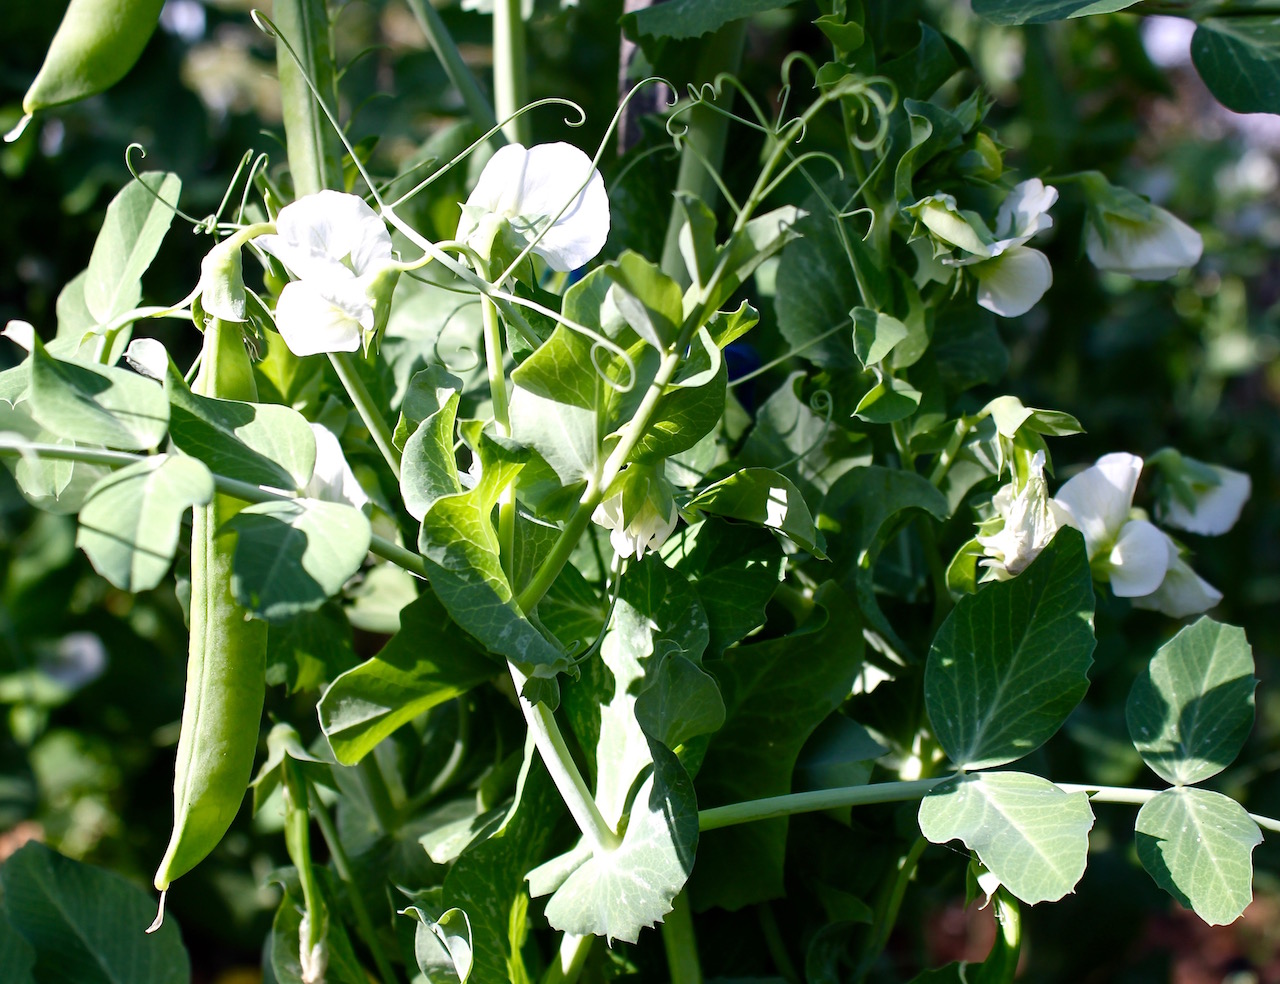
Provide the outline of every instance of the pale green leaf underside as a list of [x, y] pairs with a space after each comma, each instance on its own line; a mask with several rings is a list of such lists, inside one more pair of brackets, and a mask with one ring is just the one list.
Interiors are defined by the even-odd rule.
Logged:
[[1255, 677], [1252, 652], [1243, 630], [1202, 617], [1159, 649], [1146, 670], [1135, 680], [1126, 705], [1126, 720], [1132, 741], [1150, 768], [1172, 785], [1187, 785], [1202, 782], [1226, 768], [1237, 756], [1253, 726]]
[[933, 843], [944, 843], [957, 838], [965, 843], [1017, 898], [1028, 904], [1058, 900], [1071, 891], [1084, 873], [1087, 861], [1088, 837], [1094, 818], [1085, 792], [1066, 794], [1044, 778], [1016, 772], [993, 772], [958, 776], [930, 792], [920, 803], [919, 821], [922, 834]]
[[181, 189], [181, 180], [175, 173], [147, 172], [121, 190], [109, 205], [103, 225], [96, 240], [84, 280], [83, 295], [85, 306], [100, 325], [108, 322], [136, 306], [141, 296], [141, 278], [153, 260], [172, 222]]
[[974, 12], [997, 24], [1018, 24], [1039, 23], [1118, 11], [1134, 5], [1138, 0], [974, 0], [973, 5]]
[[1252, 851], [1263, 840], [1258, 826], [1237, 802], [1216, 792], [1186, 787], [1166, 790], [1142, 806], [1136, 821], [1136, 844], [1140, 861], [1158, 884], [1212, 926], [1234, 922], [1252, 899]]
[[953, 762], [967, 769], [987, 768], [1015, 761], [1039, 747], [1057, 731], [1088, 688], [1087, 672], [1095, 642], [1092, 628], [1094, 593], [1082, 537], [1076, 530], [1064, 527], [1031, 565], [1013, 580], [992, 583], [975, 594], [962, 598], [937, 633], [927, 661], [924, 684], [926, 706], [938, 740]]

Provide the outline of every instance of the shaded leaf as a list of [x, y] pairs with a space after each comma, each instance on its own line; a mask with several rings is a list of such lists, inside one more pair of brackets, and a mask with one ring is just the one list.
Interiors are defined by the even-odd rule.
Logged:
[[175, 173], [147, 172], [124, 187], [109, 204], [102, 227], [95, 242], [83, 285], [84, 305], [99, 324], [105, 324], [136, 306], [141, 296], [141, 278], [155, 257], [175, 215], [173, 207], [177, 203], [181, 189], [181, 180]]
[[1191, 44], [1192, 61], [1200, 75], [1216, 98], [1227, 108], [1239, 113], [1275, 112], [1280, 106], [1280, 25], [1273, 14], [1253, 16], [1208, 17], [1198, 23]]
[[704, 490], [690, 501], [689, 507], [705, 513], [759, 525], [783, 536], [820, 559], [825, 558], [823, 536], [817, 529], [802, 495], [790, 481], [776, 472], [761, 468], [748, 468], [737, 472]]

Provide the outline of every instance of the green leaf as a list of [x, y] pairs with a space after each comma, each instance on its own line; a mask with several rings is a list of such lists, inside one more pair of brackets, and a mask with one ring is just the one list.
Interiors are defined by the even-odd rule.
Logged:
[[75, 441], [128, 450], [151, 450], [165, 437], [169, 422], [169, 404], [162, 389], [157, 383], [124, 369], [56, 359], [49, 355], [39, 340], [35, 338], [31, 355], [29, 402], [31, 417], [54, 434]]
[[935, 788], [920, 802], [919, 817], [921, 832], [929, 840], [940, 845], [957, 838], [972, 850], [1012, 894], [1027, 904], [1057, 900], [1070, 893], [1087, 868], [1088, 836], [1094, 820], [1086, 792], [1065, 793], [1043, 777], [1013, 772], [994, 772], [958, 776]]
[[[971, 100], [951, 111], [927, 101], [908, 98], [902, 101], [909, 125], [909, 143], [896, 164], [894, 176], [894, 194], [900, 206], [910, 205], [919, 197], [914, 190], [914, 176], [931, 160], [946, 150], [959, 147], [962, 138], [969, 128], [977, 123], [976, 103]], [[934, 188], [921, 188], [921, 194], [931, 194]]]
[[1192, 61], [1200, 75], [1216, 98], [1227, 108], [1239, 113], [1276, 112], [1280, 105], [1280, 26], [1272, 14], [1255, 16], [1208, 17], [1198, 23], [1191, 44]]
[[693, 286], [699, 291], [708, 283], [714, 271], [718, 247], [716, 240], [716, 218], [710, 208], [699, 198], [687, 191], [676, 190], [673, 194], [684, 215], [685, 221], [678, 234], [678, 244]]
[[116, 875], [65, 857], [33, 840], [11, 855], [0, 870], [9, 922], [36, 951], [34, 978], [44, 984], [186, 984], [190, 979], [190, 964], [176, 923], [171, 916], [154, 934], [142, 932], [155, 915], [155, 898]]
[[759, 312], [744, 300], [738, 308], [732, 311], [721, 311], [714, 313], [705, 327], [716, 345], [722, 349], [754, 327], [759, 322]]
[[419, 714], [464, 693], [501, 670], [492, 659], [477, 650], [471, 641], [448, 616], [438, 600], [427, 592], [400, 613], [400, 630], [374, 657], [338, 676], [325, 692], [318, 706], [319, 721], [339, 763], [353, 766], [386, 737]]
[[169, 432], [174, 445], [187, 454], [202, 461], [216, 474], [252, 484], [293, 491], [305, 488], [313, 474], [316, 456], [316, 439], [306, 419], [290, 407], [206, 397], [192, 392], [171, 362], [164, 383], [170, 406]]
[[1140, 861], [1158, 885], [1212, 926], [1234, 922], [1252, 900], [1252, 852], [1263, 840], [1257, 824], [1239, 804], [1218, 792], [1185, 787], [1166, 790], [1142, 806], [1136, 821], [1136, 846]]
[[[827, 583], [815, 593], [816, 613], [802, 628], [790, 636], [727, 650], [723, 658], [706, 662], [723, 691], [727, 712], [726, 723], [711, 739], [696, 780], [699, 803], [705, 808], [792, 792], [792, 773], [801, 750], [815, 729], [844, 701], [863, 660], [862, 624], [855, 607], [837, 586]], [[708, 832], [702, 840], [690, 892], [696, 909], [718, 906], [732, 910], [782, 895], [788, 818], [782, 817]]]
[[865, 421], [878, 424], [891, 423], [913, 415], [920, 405], [922, 394], [907, 382], [887, 376], [883, 381], [877, 384], [863, 396], [855, 408], [854, 416]]
[[551, 400], [516, 385], [511, 395], [510, 408], [513, 438], [521, 444], [536, 451], [551, 469], [562, 487], [574, 486], [596, 473], [600, 443], [597, 431], [597, 415], [594, 409], [584, 409], [573, 404]]
[[1138, 0], [973, 0], [974, 12], [995, 23], [1004, 25], [1039, 23], [1113, 12], [1125, 9], [1135, 4]]
[[355, 665], [358, 661], [355, 651], [352, 627], [342, 607], [329, 602], [314, 612], [302, 612], [283, 624], [272, 625], [268, 632], [266, 666], [266, 682], [270, 685], [283, 685], [287, 694], [317, 690], [324, 684]]
[[285, 759], [312, 783], [334, 787], [332, 763], [313, 756], [302, 746], [300, 734], [290, 725], [281, 721], [273, 726], [267, 737], [268, 756], [249, 785], [253, 791], [253, 807], [255, 814], [259, 812], [272, 794], [285, 782]]
[[656, 349], [663, 350], [676, 338], [683, 320], [683, 293], [679, 286], [652, 263], [639, 254], [628, 249], [616, 261], [603, 267], [606, 274], [614, 283], [609, 296], [625, 320], [637, 334]]
[[631, 456], [637, 460], [668, 457], [693, 447], [716, 426], [724, 412], [727, 381], [727, 367], [719, 348], [704, 327], [695, 336], [689, 356], [682, 368], [682, 374], [670, 385], [657, 402], [650, 425]]
[[1027, 408], [1016, 396], [1002, 396], [991, 401], [986, 407], [1000, 435], [1012, 440], [1023, 427], [1035, 433], [1054, 436], [1065, 436], [1082, 433], [1083, 429], [1076, 418], [1065, 412]]
[[[404, 441], [400, 485], [405, 507], [420, 522], [430, 507], [440, 496], [459, 493], [463, 489], [458, 477], [454, 446], [456, 414], [462, 385], [461, 380], [434, 368], [415, 374], [410, 393], [416, 394], [411, 410], [402, 411], [402, 424], [407, 413], [420, 414], [416, 426]], [[429, 381], [434, 384], [429, 392], [426, 385]]]
[[1188, 785], [1204, 781], [1226, 768], [1240, 752], [1254, 723], [1254, 693], [1257, 683], [1252, 652], [1243, 630], [1202, 617], [1159, 649], [1144, 672], [1135, 679], [1126, 704], [1126, 720], [1132, 741], [1149, 767], [1172, 785]]
[[306, 499], [257, 503], [242, 510], [225, 523], [221, 529], [238, 534], [233, 561], [232, 590], [238, 603], [252, 613], [271, 622], [283, 622], [299, 612], [316, 610], [329, 598], [337, 594], [348, 579], [358, 571], [367, 554], [372, 531], [368, 520], [360, 510], [345, 504]]
[[1087, 670], [1092, 663], [1094, 591], [1081, 533], [1065, 526], [1027, 569], [1009, 581], [991, 583], [976, 594], [962, 598], [939, 629], [929, 653], [924, 680], [925, 703], [939, 743], [957, 766], [968, 769], [988, 768], [1021, 759], [1054, 735], [1088, 689]]
[[181, 179], [174, 173], [148, 172], [124, 187], [110, 203], [101, 229], [96, 240], [85, 276], [83, 292], [85, 306], [99, 324], [104, 324], [136, 307], [141, 296], [141, 278], [153, 260], [172, 222], [181, 188]]
[[705, 513], [759, 525], [774, 531], [820, 559], [825, 559], [824, 539], [816, 527], [801, 493], [788, 479], [769, 469], [750, 468], [739, 471], [706, 489], [691, 500], [688, 507]]
[[96, 570], [116, 587], [134, 593], [157, 587], [167, 571], [177, 546], [183, 513], [192, 506], [209, 504], [214, 494], [214, 481], [208, 469], [196, 459], [180, 455], [156, 455], [109, 474], [93, 485], [80, 512], [77, 545], [84, 550]]
[[413, 374], [400, 407], [400, 413], [393, 436], [394, 445], [403, 450], [409, 437], [423, 421], [437, 413], [448, 399], [450, 391], [461, 391], [464, 385], [462, 380], [440, 365], [432, 365]]
[[453, 620], [491, 651], [523, 665], [537, 668], [537, 676], [556, 672], [568, 666], [567, 656], [547, 639], [515, 606], [514, 593], [502, 569], [497, 538], [491, 517], [503, 489], [516, 478], [524, 464], [483, 434], [478, 449], [482, 464], [481, 476], [473, 489], [435, 499], [424, 517], [418, 544], [429, 569], [431, 585]]
[[694, 38], [715, 30], [732, 21], [787, 5], [786, 0], [669, 0], [669, 2], [645, 8], [623, 18], [623, 25], [629, 35], [656, 38]]
[[[800, 220], [798, 227], [803, 236], [789, 244], [782, 254], [778, 268], [776, 306], [779, 332], [794, 351], [808, 361], [827, 369], [853, 369], [857, 364], [851, 340], [853, 335], [848, 322], [851, 310], [873, 299], [863, 298], [855, 275], [857, 254], [853, 253], [855, 240], [861, 245], [861, 237], [850, 220], [833, 218], [817, 210]], [[888, 298], [877, 296], [874, 300], [887, 302]]]
[[454, 981], [465, 984], [473, 967], [473, 944], [469, 918], [463, 910], [455, 907], [445, 911], [437, 919], [433, 919], [417, 906], [412, 906], [402, 911], [416, 919], [414, 951], [419, 970], [433, 983], [447, 984]]
[[[85, 297], [85, 285], [89, 271], [85, 269], [75, 276], [59, 292], [56, 303], [57, 339], [75, 339], [77, 349], [79, 341], [97, 325], [97, 320], [88, 308]], [[70, 354], [74, 354], [74, 348]]]
[[856, 356], [865, 368], [879, 363], [890, 353], [899, 342], [907, 338], [909, 333], [907, 326], [897, 319], [886, 314], [863, 307], [856, 307], [852, 311], [854, 348]]
[[[300, 957], [300, 927], [304, 910], [301, 900], [291, 892], [285, 892], [273, 921], [271, 933], [268, 939], [266, 957], [277, 984], [308, 984], [308, 979], [304, 977]], [[343, 923], [334, 913], [327, 917], [324, 940], [327, 958], [324, 974], [325, 984], [367, 984], [368, 979], [357, 959]]]
[[35, 979], [32, 974], [36, 959], [35, 951], [22, 935], [17, 932], [9, 923], [2, 909], [0, 909], [0, 967], [4, 967], [9, 984], [35, 984]]

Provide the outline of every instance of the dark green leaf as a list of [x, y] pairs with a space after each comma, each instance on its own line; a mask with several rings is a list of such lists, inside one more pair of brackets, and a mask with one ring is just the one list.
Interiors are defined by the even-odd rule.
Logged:
[[997, 24], [1017, 24], [1038, 23], [1123, 10], [1133, 5], [1138, 0], [974, 0], [973, 5], [974, 12]]
[[315, 690], [357, 664], [351, 625], [341, 607], [333, 603], [327, 603], [316, 611], [300, 613], [285, 623], [269, 627], [266, 669], [266, 682], [271, 685], [283, 685], [287, 693]]
[[1261, 16], [1210, 17], [1200, 21], [1192, 38], [1191, 51], [1195, 67], [1216, 98], [1229, 109], [1239, 113], [1276, 112], [1280, 107], [1280, 25], [1272, 14]]
[[648, 7], [622, 18], [624, 26], [630, 35], [675, 39], [699, 37], [732, 21], [761, 12], [788, 5], [784, 0], [669, 0], [669, 2]]

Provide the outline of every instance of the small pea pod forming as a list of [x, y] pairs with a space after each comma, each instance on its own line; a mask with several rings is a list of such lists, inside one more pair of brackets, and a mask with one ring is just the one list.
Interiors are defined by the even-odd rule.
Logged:
[[30, 114], [42, 109], [81, 99], [105, 90], [120, 80], [135, 64], [156, 27], [164, 0], [71, 0], [39, 72], [23, 99], [23, 112]]
[[[165, 892], [171, 881], [190, 870], [214, 849], [225, 833], [239, 809], [250, 780], [264, 702], [267, 623], [248, 619], [244, 610], [235, 603], [230, 587], [234, 534], [218, 534], [219, 527], [245, 503], [220, 493], [209, 506], [195, 508], [192, 526], [191, 575], [191, 616], [187, 686], [177, 753], [174, 822], [171, 841], [155, 877], [155, 888]], [[206, 329], [202, 370], [194, 388], [204, 395], [253, 400], [257, 394], [239, 326], [213, 318]]]

